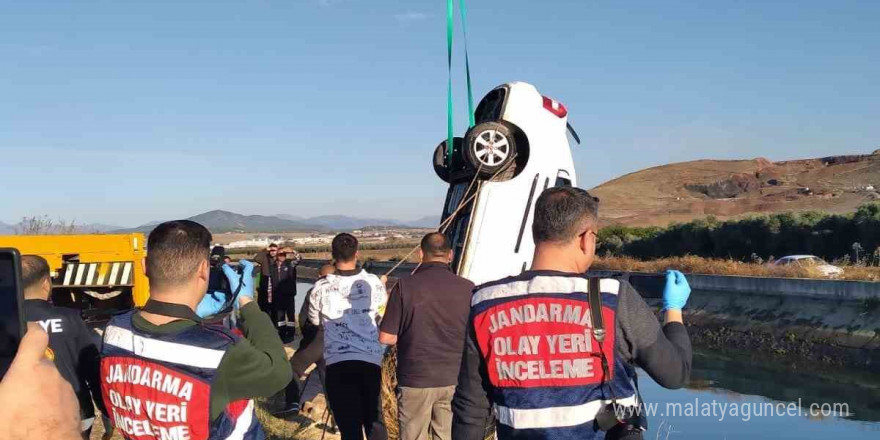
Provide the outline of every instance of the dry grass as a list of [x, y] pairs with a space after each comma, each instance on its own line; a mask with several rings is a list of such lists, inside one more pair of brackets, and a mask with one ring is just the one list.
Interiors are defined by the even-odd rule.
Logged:
[[385, 424], [387, 428], [389, 440], [395, 440], [399, 438], [398, 419], [398, 413], [396, 391], [397, 385], [396, 372], [397, 364], [396, 347], [392, 347], [387, 353], [383, 361], [382, 372], [382, 380], [381, 399]]
[[[736, 260], [714, 259], [692, 256], [685, 256], [643, 261], [628, 257], [602, 257], [597, 259], [591, 268], [599, 270], [613, 270], [631, 272], [638, 272], [659, 273], [669, 269], [675, 269], [687, 273], [698, 274], [764, 277], [805, 278], [827, 278], [813, 268], [792, 266], [774, 266], [763, 264], [744, 263]], [[843, 266], [844, 274], [840, 279], [866, 281], [880, 281], [880, 267]]]

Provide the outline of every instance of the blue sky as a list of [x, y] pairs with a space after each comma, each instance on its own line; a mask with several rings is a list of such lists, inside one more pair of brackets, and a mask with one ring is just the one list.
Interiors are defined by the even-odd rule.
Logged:
[[[248, 214], [339, 214], [406, 219], [439, 214], [446, 189], [430, 168], [430, 154], [445, 134], [445, 0], [243, 0], [120, 2], [118, 1], [4, 1], [0, 30], [0, 219], [9, 224], [29, 214], [129, 226], [221, 208]], [[510, 80], [525, 80], [566, 104], [584, 143], [574, 151], [581, 186], [588, 187], [644, 167], [691, 159], [766, 157], [775, 160], [872, 151], [880, 146], [880, 2], [815, 1], [663, 2], [472, 0], [469, 4], [469, 44], [476, 95]], [[463, 135], [466, 122], [461, 52], [457, 53], [457, 131]]]

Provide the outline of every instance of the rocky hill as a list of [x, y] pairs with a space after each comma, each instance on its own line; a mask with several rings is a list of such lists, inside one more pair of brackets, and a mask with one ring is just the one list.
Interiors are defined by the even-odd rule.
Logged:
[[[214, 210], [187, 218], [205, 226], [214, 233], [233, 232], [314, 232], [347, 231], [373, 226], [406, 228], [433, 227], [440, 223], [438, 217], [427, 217], [407, 222], [384, 219], [362, 218], [338, 215], [332, 215], [306, 218], [283, 214], [273, 216], [251, 215], [245, 215], [223, 210]], [[155, 221], [134, 228], [118, 229], [114, 232], [148, 232], [161, 222]]]
[[634, 226], [664, 226], [672, 222], [681, 222], [712, 215], [722, 219], [757, 213], [814, 210], [843, 213], [854, 211], [860, 204], [880, 198], [880, 149], [869, 155], [853, 155], [775, 162], [764, 159], [724, 161], [718, 160], [701, 160], [654, 167], [626, 175], [593, 188], [590, 192], [601, 199], [600, 214], [604, 225], [618, 224]]
[[[326, 231], [327, 228], [317, 225], [270, 216], [252, 215], [244, 215], [222, 210], [214, 210], [187, 218], [205, 226], [214, 233], [231, 232], [284, 232], [307, 231]], [[115, 232], [149, 232], [161, 222], [151, 222], [135, 228], [119, 230]]]

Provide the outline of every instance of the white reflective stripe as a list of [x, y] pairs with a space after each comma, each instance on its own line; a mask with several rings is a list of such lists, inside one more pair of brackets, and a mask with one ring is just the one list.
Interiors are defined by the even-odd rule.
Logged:
[[[518, 281], [497, 285], [490, 286], [479, 290], [472, 297], [472, 306], [484, 301], [530, 294], [555, 293], [569, 294], [575, 292], [587, 292], [588, 286], [588, 279], [579, 277], [547, 276], [536, 276], [530, 280]], [[604, 293], [617, 295], [621, 283], [615, 279], [600, 279], [600, 290]]]
[[247, 406], [236, 420], [233, 432], [225, 439], [227, 440], [243, 440], [253, 420], [254, 404], [253, 400], [249, 400]]
[[119, 263], [112, 263], [112, 267], [110, 275], [108, 280], [107, 281], [107, 285], [115, 285], [116, 283], [116, 278], [118, 271], [119, 267]]
[[79, 264], [77, 267], [76, 275], [74, 285], [81, 285], [82, 279], [85, 272], [86, 265], [84, 264]]
[[129, 276], [131, 272], [132, 267], [132, 263], [128, 262], [129, 263], [124, 263], [124, 265], [122, 277], [119, 283], [120, 284], [129, 284]]
[[199, 347], [177, 343], [146, 338], [135, 334], [129, 330], [115, 326], [108, 326], [104, 333], [104, 343], [117, 347], [148, 359], [200, 368], [217, 369], [226, 351]]
[[62, 284], [63, 285], [70, 285], [73, 274], [75, 270], [76, 265], [72, 263], [68, 263], [65, 272], [64, 280]]
[[89, 266], [88, 271], [84, 284], [87, 285], [91, 285], [93, 284], [94, 276], [95, 273], [97, 268], [97, 264], [93, 263], [88, 265]]
[[[579, 425], [593, 421], [601, 408], [610, 403], [612, 400], [596, 400], [579, 405], [563, 407], [555, 407], [535, 409], [516, 409], [495, 405], [495, 409], [498, 422], [516, 429], [542, 429], [573, 426]], [[636, 395], [621, 399], [617, 399], [617, 404], [625, 406], [637, 406], [637, 401]]]

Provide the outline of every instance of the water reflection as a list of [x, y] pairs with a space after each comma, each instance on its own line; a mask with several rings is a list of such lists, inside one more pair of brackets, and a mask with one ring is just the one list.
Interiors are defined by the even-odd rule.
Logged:
[[[643, 371], [639, 378], [644, 401], [655, 405], [656, 411], [650, 418], [650, 427], [645, 439], [730, 439], [749, 438], [757, 440], [770, 439], [825, 439], [830, 436], [848, 439], [877, 439], [880, 433], [880, 388], [877, 376], [841, 373], [833, 377], [817, 374], [787, 370], [774, 365], [714, 352], [696, 351], [691, 386], [682, 390], [667, 390], [654, 383]], [[850, 414], [831, 414], [811, 416], [809, 406], [814, 403], [846, 403]], [[789, 402], [800, 402], [802, 409], [792, 404], [792, 412], [788, 413]], [[781, 413], [770, 412], [769, 407], [786, 409]]]
[[695, 353], [691, 389], [706, 388], [728, 390], [739, 394], [758, 395], [785, 402], [796, 402], [800, 399], [802, 405], [819, 404], [829, 402], [847, 402], [851, 413], [846, 418], [853, 420], [875, 422], [880, 421], [880, 376], [851, 373], [842, 371], [834, 375], [827, 373], [820, 375], [809, 372], [801, 372], [781, 369], [773, 365], [711, 352], [699, 351]]

